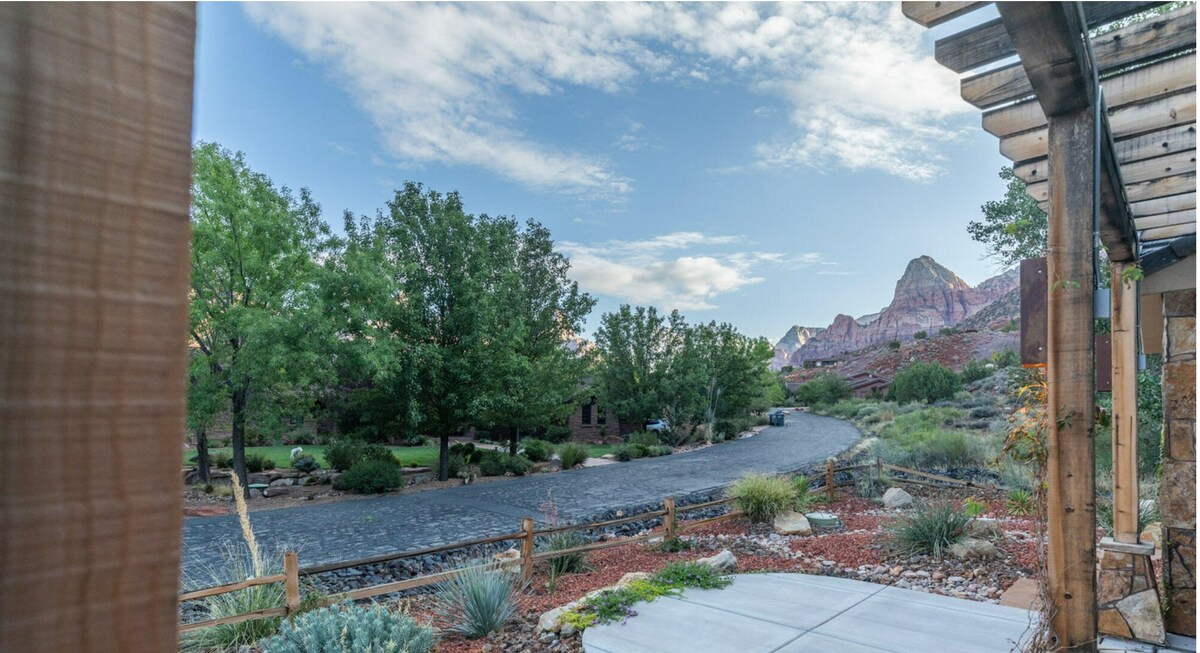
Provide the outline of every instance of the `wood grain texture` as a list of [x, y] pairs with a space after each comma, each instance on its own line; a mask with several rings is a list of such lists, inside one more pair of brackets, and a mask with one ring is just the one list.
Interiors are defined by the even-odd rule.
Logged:
[[990, 4], [989, 2], [974, 2], [940, 1], [905, 1], [901, 3], [902, 12], [906, 17], [923, 26], [928, 27], [936, 26]]
[[1112, 397], [1113, 537], [1119, 542], [1138, 543], [1140, 530], [1138, 526], [1139, 504], [1138, 487], [1137, 390], [1137, 281], [1125, 280], [1125, 275], [1135, 267], [1130, 263], [1117, 263], [1112, 265], [1110, 282], [1112, 339], [1111, 356]]
[[176, 651], [182, 504], [179, 452], [184, 436], [190, 174], [195, 8], [192, 4], [0, 3], [0, 434], [0, 636], [4, 651], [151, 652]]

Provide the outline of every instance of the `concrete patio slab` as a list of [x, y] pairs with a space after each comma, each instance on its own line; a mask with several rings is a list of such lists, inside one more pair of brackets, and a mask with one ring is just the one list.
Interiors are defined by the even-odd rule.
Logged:
[[586, 653], [805, 653], [823, 651], [854, 653], [925, 653], [931, 651], [953, 651], [957, 653], [1008, 653], [1037, 616], [1024, 610], [837, 578], [792, 574], [749, 574], [736, 576], [732, 585], [724, 590], [688, 590], [679, 598], [666, 598], [637, 607], [638, 614], [623, 624], [596, 626], [584, 631], [583, 644]]

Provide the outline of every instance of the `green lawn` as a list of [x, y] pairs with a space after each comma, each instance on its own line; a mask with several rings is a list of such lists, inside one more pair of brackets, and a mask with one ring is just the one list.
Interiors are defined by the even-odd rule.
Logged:
[[[403, 466], [423, 466], [436, 467], [439, 451], [437, 446], [429, 447], [389, 447], [393, 453], [401, 462]], [[294, 446], [290, 445], [278, 445], [276, 446], [255, 446], [246, 448], [247, 453], [261, 453], [275, 462], [276, 468], [291, 468], [290, 453]], [[312, 455], [327, 469], [328, 465], [324, 457], [325, 445], [303, 445], [304, 453]], [[588, 445], [589, 457], [599, 457], [613, 451], [616, 445], [594, 445]], [[192, 458], [196, 455], [194, 451], [186, 451], [183, 455], [183, 465], [193, 464]], [[230, 448], [212, 448], [209, 452], [231, 454]]]

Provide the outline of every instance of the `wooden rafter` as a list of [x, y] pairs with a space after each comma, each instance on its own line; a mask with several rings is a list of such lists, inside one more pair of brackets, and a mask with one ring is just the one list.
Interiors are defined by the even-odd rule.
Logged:
[[953, 2], [947, 1], [925, 2], [906, 2], [901, 3], [902, 13], [911, 20], [925, 27], [932, 27], [936, 26], [990, 4], [990, 2]]

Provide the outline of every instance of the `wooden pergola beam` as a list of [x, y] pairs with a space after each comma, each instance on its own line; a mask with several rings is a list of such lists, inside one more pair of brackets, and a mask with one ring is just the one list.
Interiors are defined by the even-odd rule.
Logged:
[[1113, 537], [1117, 542], [1138, 543], [1140, 531], [1138, 524], [1139, 510], [1137, 416], [1137, 283], [1130, 274], [1135, 266], [1131, 263], [1112, 263], [1110, 285], [1112, 334], [1111, 339], [1112, 403]]
[[988, 5], [991, 2], [977, 2], [943, 1], [905, 1], [901, 3], [902, 14], [911, 20], [925, 27], [933, 27], [939, 25]]
[[[1084, 45], [1085, 24], [1078, 3], [998, 3], [997, 7], [1030, 83], [1048, 117], [1049, 192], [1048, 275], [1048, 401], [1047, 476], [1048, 590], [1054, 609], [1051, 626], [1058, 642], [1056, 650], [1096, 652], [1097, 631], [1093, 404], [1095, 387], [1092, 244], [1096, 146], [1096, 99], [1089, 54]], [[1117, 260], [1133, 256], [1131, 239]], [[1128, 219], [1123, 212], [1118, 216], [1106, 216], [1106, 222]]]

